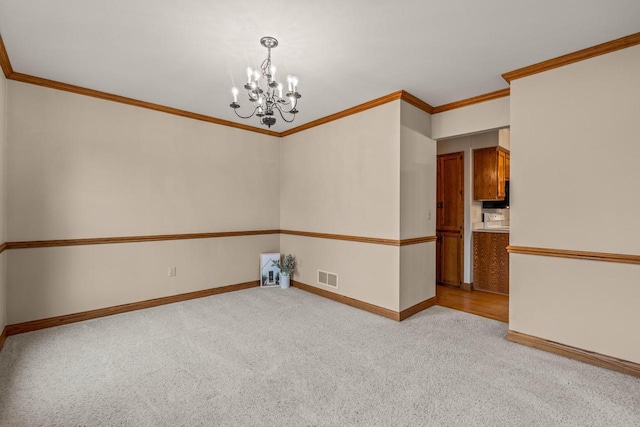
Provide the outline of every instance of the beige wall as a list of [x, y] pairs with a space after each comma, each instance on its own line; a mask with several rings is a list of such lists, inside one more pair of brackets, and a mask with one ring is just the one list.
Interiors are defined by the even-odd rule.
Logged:
[[[407, 239], [435, 235], [436, 207], [436, 142], [430, 139], [431, 129], [431, 116], [423, 111], [405, 102], [401, 102], [400, 153], [400, 239]], [[428, 242], [400, 248], [400, 289], [399, 312], [435, 296], [435, 242]]]
[[[297, 264], [293, 279], [306, 284], [395, 311], [399, 311], [399, 298], [400, 252], [399, 247], [329, 239], [313, 238], [282, 234], [280, 240], [281, 251], [286, 254], [291, 253], [296, 257]], [[317, 283], [317, 273], [319, 269], [338, 275], [338, 289]]]
[[[90, 238], [239, 230], [287, 229], [395, 239], [433, 235], [435, 178], [435, 142], [429, 139], [430, 116], [401, 100], [281, 139], [12, 81], [8, 83], [9, 107], [7, 190], [9, 241]], [[258, 279], [255, 264], [260, 252], [281, 251], [295, 253], [299, 262], [295, 279], [314, 285], [318, 268], [339, 274], [340, 294], [398, 311], [435, 295], [433, 242], [406, 248], [291, 236], [266, 236], [11, 250], [7, 254], [8, 323], [16, 323]], [[168, 268], [176, 265], [178, 277], [168, 278]]]
[[[279, 142], [277, 138], [18, 82], [9, 81], [9, 123], [7, 161], [8, 241], [15, 241], [272, 229], [279, 229]], [[259, 253], [279, 250], [279, 238], [275, 235], [231, 238], [21, 250], [10, 250], [8, 256], [8, 277], [9, 323], [19, 322], [258, 279], [257, 262]], [[176, 278], [167, 278], [170, 265], [178, 267]]]
[[401, 247], [399, 252], [400, 260], [400, 286], [399, 307], [398, 311], [402, 311], [431, 298], [434, 298], [436, 294], [435, 275], [435, 242], [425, 243], [405, 246]]
[[9, 241], [77, 238], [279, 228], [279, 169], [278, 138], [56, 90], [10, 81], [9, 90], [8, 211]]
[[[393, 239], [400, 239], [400, 101], [395, 101], [281, 139], [281, 177], [280, 208], [282, 229]], [[294, 236], [281, 235], [281, 252], [294, 254], [299, 262], [293, 279], [363, 301], [397, 311], [399, 307], [399, 247]], [[317, 283], [318, 269], [338, 274], [339, 286], [337, 290]]]
[[399, 239], [400, 187], [400, 101], [396, 101], [285, 137], [281, 139], [280, 200], [280, 224], [283, 229], [395, 239]]
[[433, 115], [432, 120], [432, 130], [431, 137], [435, 140], [482, 132], [489, 130], [507, 127], [510, 125], [510, 104], [509, 97], [500, 98], [447, 111]]
[[435, 184], [436, 174], [436, 143], [430, 137], [430, 115], [409, 104], [401, 102], [400, 152], [400, 238], [405, 239], [435, 235], [435, 228], [436, 188]]
[[498, 145], [506, 149], [506, 150], [510, 150], [511, 145], [510, 140], [510, 130], [509, 128], [505, 128], [498, 131], [499, 135], [498, 141]]
[[[270, 235], [139, 243], [114, 244], [34, 249], [13, 249], [8, 252], [8, 323], [11, 324], [179, 294], [193, 291], [258, 280], [258, 261], [260, 252], [279, 252], [279, 234]], [[177, 276], [168, 278], [168, 266], [176, 266]]]
[[[281, 228], [285, 229], [390, 239], [402, 239], [435, 235], [435, 142], [430, 139], [430, 115], [402, 101], [396, 101], [281, 139]], [[402, 250], [398, 247], [295, 236], [283, 235], [281, 239], [281, 251], [296, 255], [299, 265], [293, 279], [395, 311], [400, 311], [435, 295], [435, 259], [431, 243], [417, 245], [410, 249]], [[317, 270], [339, 274], [339, 288], [334, 289], [317, 283]]]
[[[638, 143], [640, 98], [640, 46], [636, 46], [514, 81], [511, 90], [512, 186], [515, 190], [511, 199], [511, 245], [640, 255], [639, 224], [640, 198], [638, 194], [640, 147]], [[640, 362], [640, 342], [631, 331], [640, 323], [640, 288], [639, 284], [640, 266], [583, 260], [555, 259], [524, 255], [511, 255], [510, 329], [635, 362]]]
[[[5, 160], [7, 128], [7, 81], [1, 71], [0, 73], [0, 244], [6, 242], [6, 193], [5, 186], [6, 164]], [[6, 312], [7, 308], [6, 287], [6, 251], [0, 254], [0, 334], [7, 323], [7, 319]]]

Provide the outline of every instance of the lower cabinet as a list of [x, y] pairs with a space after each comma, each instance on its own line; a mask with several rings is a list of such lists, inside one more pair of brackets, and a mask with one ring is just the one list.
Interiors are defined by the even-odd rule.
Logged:
[[481, 290], [503, 294], [509, 294], [509, 258], [507, 250], [509, 243], [509, 233], [487, 232], [473, 232], [473, 287], [477, 290]]

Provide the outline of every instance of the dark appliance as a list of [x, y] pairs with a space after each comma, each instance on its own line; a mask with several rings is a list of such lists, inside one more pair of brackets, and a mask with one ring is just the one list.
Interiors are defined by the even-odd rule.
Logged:
[[507, 179], [505, 182], [505, 196], [504, 200], [490, 201], [482, 201], [482, 209], [502, 209], [509, 208], [510, 187], [510, 183]]

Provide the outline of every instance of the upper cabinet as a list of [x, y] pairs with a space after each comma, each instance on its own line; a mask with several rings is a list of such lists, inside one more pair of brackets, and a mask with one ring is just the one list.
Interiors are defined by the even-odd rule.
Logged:
[[509, 170], [510, 164], [509, 152], [501, 147], [489, 147], [487, 148], [474, 150], [474, 200], [503, 200], [506, 194], [505, 189], [505, 181], [509, 179], [510, 174]]
[[510, 179], [510, 157], [509, 153], [506, 154], [505, 169], [505, 177], [508, 182]]

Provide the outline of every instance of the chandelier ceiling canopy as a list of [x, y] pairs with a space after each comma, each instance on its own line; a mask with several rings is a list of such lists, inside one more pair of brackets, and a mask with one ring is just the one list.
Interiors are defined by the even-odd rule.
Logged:
[[287, 76], [287, 91], [285, 92], [282, 84], [276, 78], [276, 66], [271, 63], [271, 50], [278, 46], [278, 42], [274, 37], [265, 36], [260, 41], [261, 45], [268, 49], [267, 57], [258, 69], [247, 68], [247, 83], [243, 86], [253, 107], [253, 111], [245, 117], [237, 112], [240, 107], [238, 100], [239, 91], [237, 87], [232, 88], [233, 101], [230, 106], [239, 118], [247, 119], [256, 116], [260, 119], [260, 123], [270, 128], [276, 121], [275, 112], [277, 111], [281, 118], [288, 123], [292, 123], [298, 111], [296, 107], [301, 95], [297, 90], [298, 78], [294, 76]]

